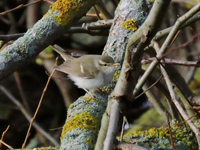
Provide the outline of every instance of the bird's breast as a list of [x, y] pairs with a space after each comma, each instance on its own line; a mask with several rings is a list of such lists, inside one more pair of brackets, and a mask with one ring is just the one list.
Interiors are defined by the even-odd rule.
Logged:
[[108, 76], [104, 73], [103, 72], [99, 72], [96, 76], [95, 78], [89, 79], [84, 78], [72, 75], [69, 75], [69, 78], [74, 81], [75, 84], [80, 88], [84, 88], [90, 90], [92, 90], [103, 87], [104, 86], [111, 82], [113, 75], [109, 76]]

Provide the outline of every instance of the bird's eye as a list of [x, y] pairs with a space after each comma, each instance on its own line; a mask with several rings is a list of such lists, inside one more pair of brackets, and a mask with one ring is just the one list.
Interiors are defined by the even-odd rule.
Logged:
[[107, 66], [106, 62], [104, 65], [105, 66]]

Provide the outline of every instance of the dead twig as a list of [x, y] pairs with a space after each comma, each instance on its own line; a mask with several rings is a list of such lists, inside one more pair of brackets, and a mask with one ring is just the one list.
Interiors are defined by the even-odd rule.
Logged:
[[1, 15], [6, 15], [8, 13], [21, 8], [26, 7], [30, 5], [36, 4], [37, 3], [43, 0], [37, 0], [37, 1], [30, 3], [23, 5], [25, 4], [22, 4], [12, 9], [10, 9], [1, 13], [0, 14]]
[[[4, 132], [3, 132], [1, 137], [1, 141], [3, 141], [4, 136], [8, 130], [10, 126], [9, 124], [8, 126]], [[2, 145], [2, 144], [1, 142], [0, 145], [0, 149]]]
[[177, 150], [176, 149], [174, 145], [173, 138], [170, 125], [169, 119], [169, 115], [167, 111], [166, 111], [167, 125], [168, 125], [170, 137], [171, 143], [173, 150]]
[[160, 81], [163, 77], [162, 75], [161, 75], [158, 80], [149, 87], [147, 88], [149, 89], [147, 89], [135, 97], [136, 100], [138, 98], [147, 92], [149, 90]]
[[[27, 133], [23, 144], [22, 147], [22, 149], [25, 147], [27, 140], [29, 136], [30, 132], [34, 119], [35, 119], [41, 105], [43, 98], [48, 86], [52, 76], [53, 76], [53, 75], [55, 71], [55, 69], [54, 69], [48, 79], [46, 85], [44, 89], [41, 97], [37, 108], [33, 117], [31, 120]], [[57, 66], [57, 64], [58, 56], [56, 59], [55, 66]]]
[[123, 142], [123, 137], [125, 124], [127, 123], [127, 119], [126, 116], [123, 116], [123, 121], [121, 133], [120, 138], [120, 142]]
[[1, 140], [0, 139], [0, 143], [1, 143], [7, 147], [12, 150], [16, 150], [15, 149]]

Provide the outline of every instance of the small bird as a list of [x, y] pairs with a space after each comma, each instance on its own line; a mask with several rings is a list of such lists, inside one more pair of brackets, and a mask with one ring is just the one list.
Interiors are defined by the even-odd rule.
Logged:
[[94, 55], [84, 55], [78, 58], [75, 58], [67, 54], [66, 54], [65, 50], [58, 46], [59, 45], [55, 45], [50, 47], [62, 56], [61, 57], [66, 61], [64, 63], [59, 66], [56, 67], [56, 70], [64, 73], [68, 74], [69, 77], [78, 87], [83, 89], [90, 94], [91, 93], [87, 90], [94, 90], [102, 87], [110, 83], [111, 82], [114, 75], [115, 70], [120, 66], [119, 64], [114, 62], [114, 61], [110, 56]]

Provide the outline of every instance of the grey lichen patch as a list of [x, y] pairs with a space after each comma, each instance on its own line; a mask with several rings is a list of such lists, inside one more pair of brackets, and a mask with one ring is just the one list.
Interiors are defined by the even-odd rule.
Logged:
[[[97, 116], [99, 113], [100, 112], [104, 112], [105, 110], [105, 106], [102, 107], [101, 105], [102, 103], [103, 102], [99, 101], [98, 96], [97, 98], [96, 96], [97, 100], [92, 99], [90, 96], [83, 96], [85, 97], [80, 97], [78, 100], [71, 104], [68, 110], [68, 118], [71, 117], [72, 117], [78, 113], [90, 112], [93, 116]], [[75, 111], [73, 110], [77, 110], [75, 112], [77, 113], [72, 113]], [[106, 103], [108, 102], [104, 102]], [[107, 104], [103, 104], [105, 105]]]
[[4, 68], [5, 66], [5, 62], [4, 64], [5, 58], [4, 56], [0, 56], [0, 60], [2, 60], [2, 63], [0, 63], [0, 68]]
[[91, 131], [80, 129], [76, 129], [75, 131], [75, 129], [70, 131], [63, 137], [63, 141], [62, 139], [60, 150], [68, 149], [73, 150], [84, 150], [88, 149], [86, 150], [92, 149], [94, 148], [94, 144], [91, 143], [95, 143], [94, 141], [96, 138], [96, 136], [90, 132], [93, 132]]
[[[167, 127], [161, 127], [159, 128], [152, 128], [148, 130], [142, 131], [137, 131], [126, 133], [123, 138], [125, 142], [126, 142], [143, 146], [149, 149], [150, 150], [173, 150], [173, 149], [171, 145], [170, 135]], [[196, 150], [197, 148], [197, 142], [194, 135], [190, 129], [184, 126], [177, 126], [171, 128], [172, 132], [172, 135], [175, 147], [176, 147], [176, 150]]]
[[60, 16], [60, 12], [55, 10], [56, 11], [53, 11], [49, 10], [49, 14], [47, 14], [47, 15], [51, 14], [56, 16]]
[[8, 46], [2, 51], [0, 53], [4, 53], [6, 55], [6, 59], [11, 59], [16, 60], [12, 57], [18, 58], [16, 59], [21, 60], [21, 58], [16, 57], [17, 54], [19, 57], [23, 55], [23, 57], [27, 58], [28, 57], [36, 54], [38, 52], [34, 49], [38, 48], [38, 45], [36, 44], [40, 44], [42, 47], [47, 38], [48, 38], [52, 35], [53, 29], [52, 31], [53, 26], [53, 22], [55, 22], [53, 19], [49, 18], [44, 18], [46, 19], [42, 19], [35, 24], [33, 28], [29, 29], [25, 34], [25, 35], [17, 40], [11, 45]]
[[5, 76], [19, 68], [30, 60], [28, 59], [31, 58], [37, 55], [38, 54], [58, 37], [61, 31], [64, 31], [64, 28], [55, 23], [55, 18], [51, 17], [45, 17], [40, 20], [30, 29], [25, 33], [23, 37], [18, 38], [15, 42], [10, 45], [9, 45], [2, 50], [0, 52], [0, 58], [1, 56], [0, 62], [1, 66], [0, 70], [1, 74], [1, 78], [5, 77]]
[[[67, 149], [92, 149], [94, 148], [94, 144], [97, 137], [102, 115], [106, 109], [107, 99], [102, 96], [103, 94], [99, 88], [98, 90], [90, 91], [91, 93], [95, 95], [95, 99], [88, 94], [79, 98], [79, 99], [72, 104], [70, 106], [68, 110], [68, 115], [67, 119], [63, 128], [61, 139], [61, 145], [66, 145], [62, 147], [64, 148], [63, 149], [67, 147]], [[83, 141], [80, 143], [78, 142]]]

